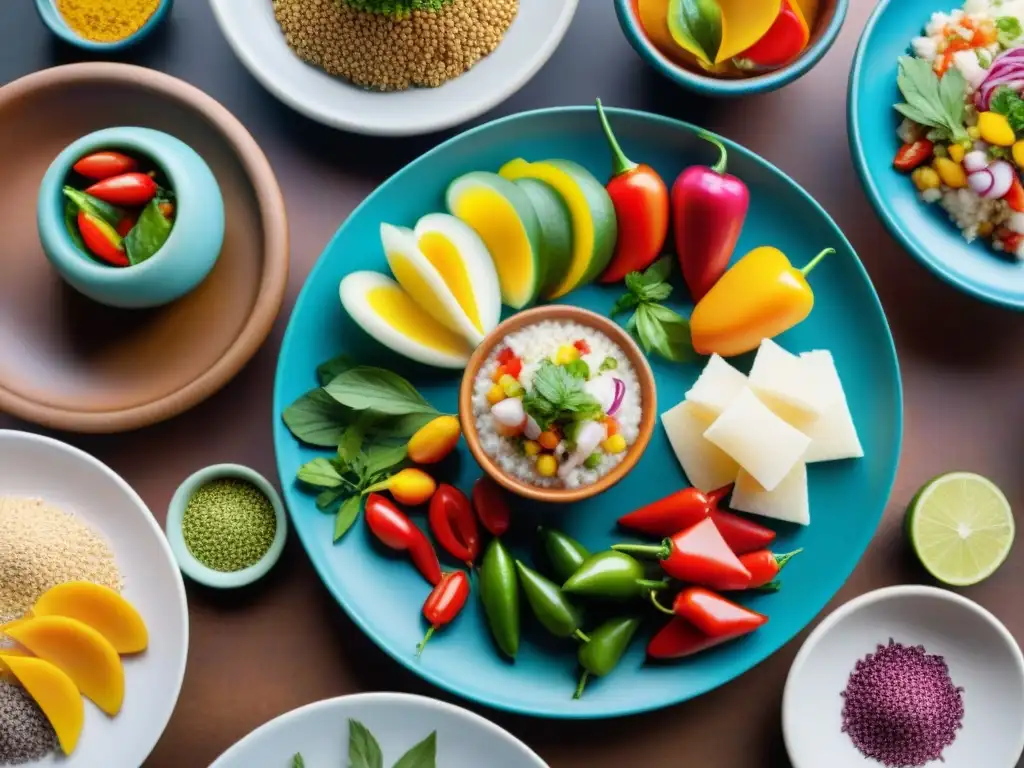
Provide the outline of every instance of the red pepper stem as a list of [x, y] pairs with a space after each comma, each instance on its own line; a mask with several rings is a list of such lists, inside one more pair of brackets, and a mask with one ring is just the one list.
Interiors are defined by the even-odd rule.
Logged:
[[718, 148], [720, 153], [718, 161], [712, 166], [710, 166], [712, 171], [721, 175], [726, 174], [728, 157], [727, 150], [722, 142], [712, 135], [702, 131], [697, 135], [702, 139], [712, 144]]
[[773, 555], [779, 570], [781, 571], [792, 558], [802, 552], [802, 548], [793, 551], [785, 554], [777, 555], [779, 554]]
[[826, 256], [836, 253], [835, 248], [826, 248], [814, 258], [803, 268], [799, 271], [806, 277]]
[[437, 627], [436, 625], [432, 625], [428, 630], [422, 641], [417, 645], [417, 651], [416, 653], [417, 657], [421, 655], [426, 645], [431, 638]]
[[671, 616], [675, 616], [675, 612], [661, 604], [657, 597], [657, 593], [653, 591], [649, 593], [649, 598], [652, 604], [658, 611]]
[[613, 166], [613, 170], [612, 177], [614, 178], [638, 168], [638, 164], [632, 161], [625, 155], [616, 138], [605, 113], [600, 99], [596, 99], [596, 104], [599, 118], [610, 148], [612, 154]]
[[655, 559], [662, 560], [668, 558], [671, 553], [671, 546], [667, 541], [660, 545], [642, 545], [620, 544], [613, 545], [611, 549], [628, 554], [644, 556], [649, 556]]
[[581, 675], [573, 697], [575, 701], [581, 698], [589, 678], [589, 672], [585, 669]]
[[590, 642], [591, 638], [580, 629], [576, 629], [573, 633], [573, 636], [577, 638], [581, 642], [586, 643]]

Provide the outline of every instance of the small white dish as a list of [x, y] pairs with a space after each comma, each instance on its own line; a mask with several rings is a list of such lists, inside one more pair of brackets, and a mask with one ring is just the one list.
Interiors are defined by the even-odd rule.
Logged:
[[96, 459], [78, 449], [56, 440], [20, 431], [0, 430], [0, 496], [39, 498], [77, 517], [105, 536], [112, 549], [124, 581], [123, 595], [141, 614], [148, 628], [149, 646], [144, 653], [123, 657], [126, 689], [123, 710], [112, 719], [87, 700], [85, 722], [77, 748], [69, 757], [52, 756], [25, 767], [57, 766], [64, 768], [96, 768], [100, 766], [142, 766], [164, 731], [176, 704], [185, 672], [189, 637], [189, 624], [184, 584], [165, 538], [147, 505], [122, 478]]
[[485, 765], [506, 768], [548, 768], [547, 764], [524, 744], [496, 725], [476, 714], [447, 703], [424, 697], [397, 693], [365, 693], [320, 701], [286, 713], [255, 730], [220, 756], [210, 768], [253, 768], [257, 766], [291, 767], [294, 755], [300, 752], [307, 767], [348, 765], [349, 719], [357, 720], [371, 732], [381, 747], [385, 766], [392, 766], [412, 747], [437, 731], [437, 765], [446, 768], [480, 768]]
[[415, 88], [400, 92], [382, 93], [365, 90], [304, 63], [288, 48], [269, 0], [257, 3], [234, 0], [211, 0], [211, 6], [224, 36], [249, 72], [279, 100], [311, 119], [336, 128], [363, 134], [393, 136], [410, 136], [442, 130], [467, 121], [502, 103], [527, 83], [548, 60], [564, 36], [576, 11], [578, 0], [520, 0], [519, 13], [496, 50], [479, 61], [471, 70], [437, 88]]
[[842, 693], [857, 662], [891, 639], [904, 645], [922, 645], [929, 654], [944, 656], [953, 684], [963, 688], [964, 723], [953, 744], [945, 750], [943, 768], [1014, 768], [1024, 748], [1024, 658], [1016, 641], [994, 615], [972, 601], [952, 592], [928, 586], [896, 586], [873, 591], [846, 603], [822, 621], [808, 637], [792, 665], [783, 695], [782, 722], [784, 739], [794, 768], [864, 768], [881, 764], [864, 758], [841, 728]]

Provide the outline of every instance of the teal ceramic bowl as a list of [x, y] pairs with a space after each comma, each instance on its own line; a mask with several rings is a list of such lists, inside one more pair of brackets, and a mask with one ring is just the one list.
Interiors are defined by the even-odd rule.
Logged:
[[[218, 464], [201, 469], [190, 476], [178, 487], [169, 505], [165, 523], [165, 531], [171, 549], [182, 573], [196, 582], [215, 589], [234, 589], [252, 584], [267, 574], [280, 558], [287, 538], [288, 521], [281, 498], [273, 484], [253, 469], [238, 464]], [[235, 479], [251, 483], [269, 499], [274, 508], [276, 524], [274, 539], [264, 556], [255, 564], [242, 570], [231, 572], [217, 571], [203, 564], [193, 555], [185, 541], [182, 526], [183, 515], [190, 499], [199, 488], [213, 480]]]
[[[737, 599], [770, 616], [769, 623], [747, 638], [674, 664], [645, 663], [645, 644], [661, 622], [652, 614], [615, 672], [589, 684], [581, 700], [572, 700], [578, 674], [575, 643], [549, 638], [522, 605], [523, 638], [514, 664], [504, 660], [490, 638], [479, 600], [470, 600], [457, 620], [434, 636], [420, 658], [415, 650], [426, 629], [420, 610], [431, 587], [404, 557], [378, 547], [361, 520], [334, 544], [334, 516], [317, 510], [314, 493], [296, 483], [297, 468], [314, 458], [335, 456], [337, 451], [301, 445], [280, 418], [284, 408], [318, 385], [316, 366], [340, 354], [405, 375], [439, 411], [457, 413], [461, 372], [428, 369], [397, 357], [366, 336], [340, 306], [338, 281], [355, 270], [389, 271], [380, 240], [380, 222], [410, 227], [424, 214], [445, 210], [445, 189], [453, 178], [470, 171], [494, 171], [511, 159], [563, 158], [581, 164], [604, 181], [610, 169], [608, 148], [593, 108], [574, 107], [517, 114], [473, 129], [431, 150], [384, 183], [347, 218], [316, 264], [300, 293], [284, 337], [275, 379], [273, 433], [280, 478], [294, 528], [327, 588], [358, 626], [393, 658], [430, 682], [482, 704], [533, 716], [557, 718], [603, 718], [661, 708], [696, 697], [741, 675], [777, 651], [813, 620], [849, 576], [874, 534], [890, 494], [900, 452], [903, 406], [898, 363], [888, 325], [871, 281], [847, 239], [821, 207], [795, 183], [765, 160], [727, 140], [731, 170], [751, 188], [751, 207], [736, 253], [737, 258], [760, 245], [776, 245], [799, 266], [827, 245], [838, 251], [811, 274], [817, 301], [810, 318], [778, 339], [789, 350], [830, 349], [836, 361], [866, 454], [865, 459], [816, 465], [810, 469], [811, 526], [777, 525], [776, 551], [805, 550], [788, 565], [779, 594], [744, 594]], [[534, 553], [537, 524], [559, 527], [595, 552], [631, 538], [615, 524], [620, 515], [689, 485], [659, 422], [646, 450], [628, 476], [599, 496], [566, 506], [514, 499], [514, 523], [504, 539], [515, 556], [540, 565]], [[673, 178], [687, 165], [709, 162], [714, 154], [691, 125], [644, 113], [609, 109], [609, 117], [626, 153], [640, 153], [665, 178]], [[677, 364], [651, 358], [660, 414], [680, 402], [702, 369], [701, 363]], [[482, 472], [463, 443], [454, 455], [430, 471], [467, 492]], [[574, 291], [559, 301], [607, 315], [624, 288], [594, 284]], [[691, 310], [679, 286], [667, 304], [687, 315]], [[744, 370], [751, 363], [748, 355], [736, 361]], [[425, 516], [414, 510], [413, 520], [423, 526]], [[446, 569], [461, 565], [444, 557]]]
[[821, 0], [818, 17], [814, 22], [809, 46], [798, 58], [782, 68], [756, 76], [739, 79], [726, 79], [708, 76], [680, 65], [664, 54], [651, 42], [640, 21], [637, 8], [637, 0], [614, 0], [619, 23], [629, 43], [647, 64], [682, 87], [706, 96], [715, 97], [739, 97], [774, 91], [800, 78], [814, 67], [829, 50], [837, 38], [847, 14], [849, 0]]
[[[185, 143], [167, 133], [140, 127], [117, 127], [92, 133], [71, 144], [56, 158], [46, 172], [39, 190], [37, 217], [39, 236], [46, 256], [68, 284], [84, 295], [102, 304], [127, 309], [151, 308], [174, 301], [196, 288], [212, 270], [221, 252], [225, 228], [224, 204], [218, 183], [206, 162]], [[62, 190], [75, 162], [89, 153], [104, 149], [116, 149], [147, 158], [162, 170], [175, 194], [174, 226], [165, 244], [154, 256], [140, 264], [127, 267], [113, 267], [95, 260], [74, 245], [64, 221], [65, 199]]]
[[1024, 265], [1008, 259], [993, 251], [984, 242], [967, 243], [941, 207], [923, 203], [909, 177], [896, 171], [891, 164], [901, 144], [896, 134], [900, 119], [893, 105], [903, 101], [897, 86], [897, 59], [908, 52], [912, 38], [921, 35], [931, 15], [937, 11], [948, 12], [963, 5], [956, 0], [882, 0], [867, 23], [855, 56], [848, 92], [848, 134], [853, 159], [864, 189], [884, 224], [895, 238], [917, 259], [946, 282], [978, 298], [1017, 310], [1024, 310]]
[[119, 51], [132, 46], [142, 41], [166, 19], [173, 5], [173, 0], [160, 0], [158, 7], [142, 27], [127, 38], [112, 42], [99, 42], [85, 39], [70, 28], [57, 7], [57, 0], [35, 0], [37, 11], [41, 19], [52, 32], [66, 43], [84, 50], [99, 53]]

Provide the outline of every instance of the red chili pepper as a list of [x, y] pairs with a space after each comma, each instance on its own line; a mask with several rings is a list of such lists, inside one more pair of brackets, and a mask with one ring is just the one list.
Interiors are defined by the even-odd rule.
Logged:
[[462, 610], [467, 600], [470, 590], [470, 582], [465, 572], [459, 570], [451, 572], [444, 573], [440, 581], [434, 588], [426, 600], [423, 607], [423, 615], [430, 624], [424, 638], [417, 646], [417, 656], [421, 654], [425, 646], [436, 630], [450, 623]]
[[511, 513], [506, 492], [491, 479], [486, 476], [481, 476], [475, 483], [472, 489], [472, 504], [477, 516], [484, 527], [491, 535], [499, 537], [505, 534], [510, 527]]
[[744, 224], [749, 205], [749, 190], [742, 180], [726, 173], [727, 161], [727, 149], [719, 140], [701, 131], [700, 137], [718, 147], [721, 156], [713, 167], [693, 166], [683, 171], [674, 183], [672, 190], [672, 215], [677, 253], [683, 274], [694, 301], [699, 301], [726, 271]]
[[672, 578], [685, 582], [722, 590], [742, 590], [750, 583], [751, 575], [728, 546], [711, 519], [704, 519], [696, 524], [665, 539], [661, 545], [615, 545], [612, 549], [633, 554], [655, 556], [660, 560], [663, 571]]
[[934, 149], [933, 143], [926, 139], [920, 139], [910, 143], [904, 144], [897, 153], [893, 164], [895, 169], [901, 172], [909, 172], [922, 165], [932, 157]]
[[431, 530], [441, 547], [454, 557], [471, 567], [479, 553], [480, 545], [479, 529], [469, 499], [459, 489], [447, 484], [440, 484], [430, 501], [428, 519]]
[[671, 614], [684, 619], [703, 634], [713, 638], [727, 637], [732, 638], [751, 632], [768, 622], [768, 617], [737, 604], [704, 587], [690, 587], [681, 591], [674, 600]]
[[141, 206], [145, 205], [154, 198], [158, 191], [158, 185], [149, 175], [136, 172], [132, 172], [108, 178], [98, 182], [85, 190], [86, 193], [113, 205], [132, 206]]
[[1011, 209], [1017, 212], [1024, 212], [1024, 186], [1015, 174], [1013, 180], [1010, 190], [1003, 199]]
[[607, 138], [613, 160], [613, 174], [606, 187], [616, 212], [618, 231], [616, 249], [608, 266], [600, 278], [600, 282], [608, 283], [620, 281], [631, 272], [644, 270], [660, 256], [667, 237], [669, 226], [669, 194], [665, 182], [650, 165], [633, 163], [623, 152], [611, 128], [600, 100], [596, 100], [598, 115]]
[[622, 517], [617, 522], [622, 526], [654, 536], [669, 536], [694, 525], [707, 517], [732, 487], [729, 486], [706, 494], [695, 488], [682, 489]]
[[436, 586], [441, 580], [441, 568], [436, 552], [428, 537], [401, 511], [385, 497], [377, 493], [372, 493], [367, 496], [365, 515], [367, 524], [371, 531], [380, 541], [391, 549], [407, 552], [414, 564], [429, 583]]
[[126, 237], [133, 228], [137, 222], [137, 217], [133, 215], [125, 215], [118, 223], [116, 227], [116, 231], [122, 238]]
[[729, 511], [719, 508], [713, 508], [710, 517], [730, 548], [735, 554], [740, 555], [762, 549], [770, 545], [776, 537], [775, 531], [746, 518]]
[[578, 350], [581, 355], [585, 355], [590, 354], [592, 350], [588, 342], [584, 339], [579, 339], [574, 342], [573, 346]]
[[122, 153], [114, 151], [103, 151], [87, 155], [74, 164], [73, 170], [84, 177], [98, 181], [119, 175], [135, 171], [138, 165], [135, 159]]
[[115, 229], [104, 221], [88, 214], [84, 211], [80, 210], [77, 218], [77, 222], [83, 241], [90, 252], [99, 259], [111, 265], [121, 267], [128, 267], [130, 263], [125, 252], [122, 238]]
[[808, 24], [800, 10], [791, 0], [783, 0], [780, 12], [774, 23], [760, 40], [737, 57], [740, 68], [775, 68], [783, 66], [798, 56], [808, 45], [810, 38], [810, 32]]
[[652, 637], [647, 648], [647, 653], [650, 658], [663, 660], [676, 659], [691, 656], [708, 649], [725, 643], [752, 631], [748, 630], [738, 634], [713, 637], [702, 632], [683, 618], [676, 617]]
[[803, 549], [798, 549], [792, 552], [780, 555], [775, 554], [765, 549], [741, 555], [740, 560], [751, 574], [751, 580], [748, 589], [763, 589], [769, 591], [777, 591], [780, 585], [774, 579], [791, 558], [800, 553]]

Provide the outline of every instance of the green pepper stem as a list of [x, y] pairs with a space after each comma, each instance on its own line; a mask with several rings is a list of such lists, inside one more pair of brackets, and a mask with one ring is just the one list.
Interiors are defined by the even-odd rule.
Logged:
[[834, 248], [826, 248], [809, 262], [809, 263], [799, 271], [806, 277], [826, 256], [837, 253]]
[[778, 592], [782, 586], [782, 582], [779, 580], [774, 580], [756, 588], [756, 591], [771, 593]]
[[668, 581], [656, 580], [639, 579], [635, 582], [640, 586], [646, 588], [653, 594], [654, 592], [662, 590], [668, 587]]
[[361, 493], [361, 497], [371, 493], [390, 488], [390, 482], [392, 478], [389, 477], [371, 486], [366, 488]]
[[629, 554], [642, 555], [640, 556], [648, 555], [660, 560], [666, 559], [670, 553], [669, 548], [663, 544], [661, 545], [643, 545], [617, 544], [612, 547], [613, 550]]
[[715, 137], [708, 133], [702, 131], [698, 133], [698, 137], [712, 144], [718, 148], [720, 153], [718, 161], [714, 165], [710, 166], [711, 170], [721, 175], [725, 174], [727, 169], [728, 155], [727, 150], [723, 143]]
[[417, 645], [417, 649], [416, 656], [419, 657], [422, 653], [426, 645], [432, 636], [437, 626], [431, 626], [428, 630], [422, 641]]
[[661, 604], [657, 597], [657, 592], [649, 592], [649, 598], [653, 606], [659, 611], [671, 616], [675, 616], [675, 612]]
[[582, 695], [589, 678], [590, 673], [586, 670], [584, 670], [580, 676], [578, 684], [573, 697], [574, 701], [580, 699]]
[[801, 553], [804, 549], [800, 548], [796, 550], [785, 554], [778, 555], [774, 555], [779, 570], [782, 570], [785, 566], [792, 558]]
[[589, 643], [592, 639], [580, 629], [577, 629], [571, 634], [581, 642], [585, 643]]
[[617, 177], [638, 167], [636, 163], [630, 160], [624, 153], [616, 138], [605, 113], [600, 99], [596, 99], [596, 104], [599, 118], [610, 148], [612, 154], [613, 166], [613, 170], [612, 177]]

